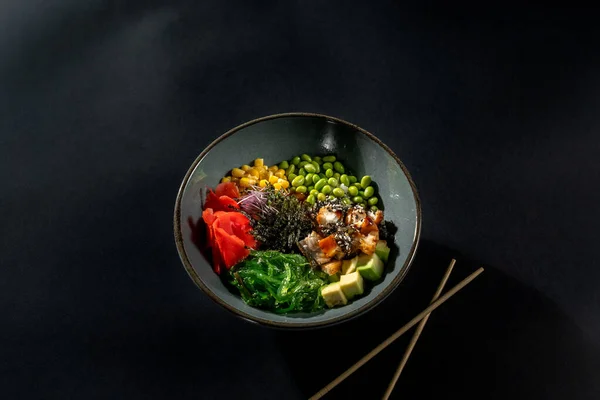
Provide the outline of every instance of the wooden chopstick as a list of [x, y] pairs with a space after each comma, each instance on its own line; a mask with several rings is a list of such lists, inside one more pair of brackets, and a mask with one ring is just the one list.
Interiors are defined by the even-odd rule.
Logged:
[[[417, 327], [405, 352], [385, 393], [382, 398], [382, 400], [388, 400], [394, 388], [396, 383], [404, 368], [428, 320], [432, 313], [429, 313], [422, 319]], [[438, 298], [443, 290], [452, 271], [456, 260], [452, 259], [439, 286], [438, 287], [431, 301], [431, 303], [435, 302]]]
[[315, 400], [319, 399], [369, 361], [376, 355], [392, 343], [411, 328], [455, 294], [462, 289], [472, 281], [485, 270], [480, 268], [455, 286], [415, 317], [366, 355], [335, 379], [312, 396], [309, 400]]

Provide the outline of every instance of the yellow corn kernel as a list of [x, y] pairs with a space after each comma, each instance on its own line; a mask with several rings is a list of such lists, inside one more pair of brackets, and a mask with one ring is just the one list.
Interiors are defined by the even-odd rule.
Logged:
[[240, 168], [244, 171], [247, 171], [251, 169], [252, 168], [248, 165], [244, 165]]
[[274, 184], [278, 182], [279, 178], [277, 176], [273, 175], [274, 176], [269, 177], [269, 182], [272, 184]]
[[262, 179], [261, 181], [260, 179], [259, 186], [262, 187], [266, 187], [268, 183], [268, 181], [264, 179]]
[[264, 159], [260, 158], [258, 158], [254, 160], [254, 166], [256, 167], [260, 167], [264, 165]]
[[236, 183], [236, 184], [239, 183], [239, 178], [235, 177], [232, 177], [231, 180], [231, 182]]
[[243, 177], [245, 178], [241, 178], [239, 183], [241, 187], [247, 187], [253, 185], [254, 185], [258, 182], [256, 180], [248, 177]]
[[267, 171], [267, 176], [269, 179], [272, 175], [273, 177], [273, 171], [269, 171], [271, 170]]
[[251, 169], [247, 171], [247, 175], [250, 175], [256, 178], [259, 178], [260, 175], [258, 170], [253, 168], [251, 168]]
[[225, 176], [227, 177], [223, 177], [221, 180], [221, 183], [226, 183], [231, 181], [231, 177], [229, 176]]
[[268, 171], [260, 171], [260, 179], [268, 179], [269, 177]]
[[278, 183], [274, 183], [273, 186], [276, 189], [274, 190], [279, 190], [283, 187], [282, 186], [281, 184], [277, 182]]
[[276, 165], [272, 165], [274, 166], [269, 167], [269, 171], [275, 172], [280, 168]]
[[278, 170], [278, 171], [273, 174], [279, 178], [283, 178], [285, 175], [285, 170], [281, 169]]
[[240, 183], [239, 181], [241, 187], [246, 187], [250, 186], [250, 178], [244, 177], [240, 179]]
[[241, 178], [245, 175], [244, 170], [237, 168], [233, 168], [232, 171], [232, 176], [237, 178]]
[[262, 165], [264, 166], [258, 167], [260, 171], [267, 171], [269, 167], [266, 165]]
[[282, 188], [287, 189], [289, 186], [289, 182], [286, 180], [281, 179], [277, 182], [280, 183]]

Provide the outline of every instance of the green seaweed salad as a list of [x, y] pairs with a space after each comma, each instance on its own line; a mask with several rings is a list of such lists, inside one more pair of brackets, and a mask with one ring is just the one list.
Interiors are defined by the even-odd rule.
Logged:
[[230, 270], [231, 284], [238, 288], [244, 301], [249, 305], [255, 307], [269, 309], [277, 313], [287, 313], [293, 311], [312, 312], [324, 309], [324, 301], [318, 290], [329, 281], [326, 273], [310, 268], [306, 258], [298, 254], [287, 254], [276, 251], [252, 251], [250, 256]]

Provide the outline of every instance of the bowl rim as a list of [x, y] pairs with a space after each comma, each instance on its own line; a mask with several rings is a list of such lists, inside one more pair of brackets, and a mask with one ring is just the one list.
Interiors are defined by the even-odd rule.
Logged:
[[[417, 188], [408, 170], [396, 154], [384, 143], [374, 135], [366, 130], [354, 124], [339, 118], [319, 113], [301, 112], [289, 112], [270, 115], [254, 119], [241, 124], [224, 133], [210, 143], [196, 158], [186, 173], [178, 191], [174, 211], [174, 233], [176, 245], [180, 258], [186, 271], [194, 283], [215, 302], [242, 319], [268, 327], [284, 329], [300, 329], [317, 328], [335, 325], [355, 318], [376, 307], [396, 289], [407, 274], [413, 262], [420, 239], [422, 220], [421, 204]], [[184, 247], [183, 236], [181, 228], [181, 203], [183, 194], [193, 172], [202, 159], [220, 142], [242, 129], [260, 122], [276, 119], [289, 117], [295, 118], [300, 117], [321, 118], [339, 123], [357, 130], [375, 142], [389, 154], [398, 164], [407, 178], [414, 197], [416, 209], [416, 223], [414, 239], [401, 271], [383, 291], [369, 302], [350, 312], [330, 320], [315, 322], [306, 322], [290, 324], [283, 322], [277, 322], [250, 315], [228, 304], [219, 298], [202, 280], [192, 266]]]

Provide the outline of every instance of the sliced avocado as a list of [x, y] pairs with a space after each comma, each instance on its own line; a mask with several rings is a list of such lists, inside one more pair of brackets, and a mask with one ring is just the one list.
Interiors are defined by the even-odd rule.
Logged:
[[339, 282], [340, 280], [340, 275], [339, 273], [335, 273], [337, 274], [328, 275], [329, 282]]
[[334, 282], [336, 283], [331, 283], [321, 288], [321, 294], [327, 306], [331, 308], [337, 305], [346, 305], [348, 301], [342, 290], [339, 282]]
[[359, 258], [357, 270], [362, 276], [365, 280], [375, 281], [381, 278], [384, 269], [384, 265], [382, 260], [378, 256], [374, 253], [371, 255], [362, 254]]
[[364, 282], [363, 278], [357, 270], [355, 272], [341, 276], [340, 281], [340, 286], [343, 292], [348, 299], [352, 298], [356, 295], [360, 295], [364, 293]]
[[384, 240], [379, 240], [376, 245], [375, 254], [377, 254], [380, 259], [385, 263], [387, 263], [390, 251], [390, 249], [387, 245], [387, 242]]
[[357, 267], [358, 260], [358, 256], [348, 260], [344, 260], [342, 264], [342, 274], [349, 274], [355, 272]]

